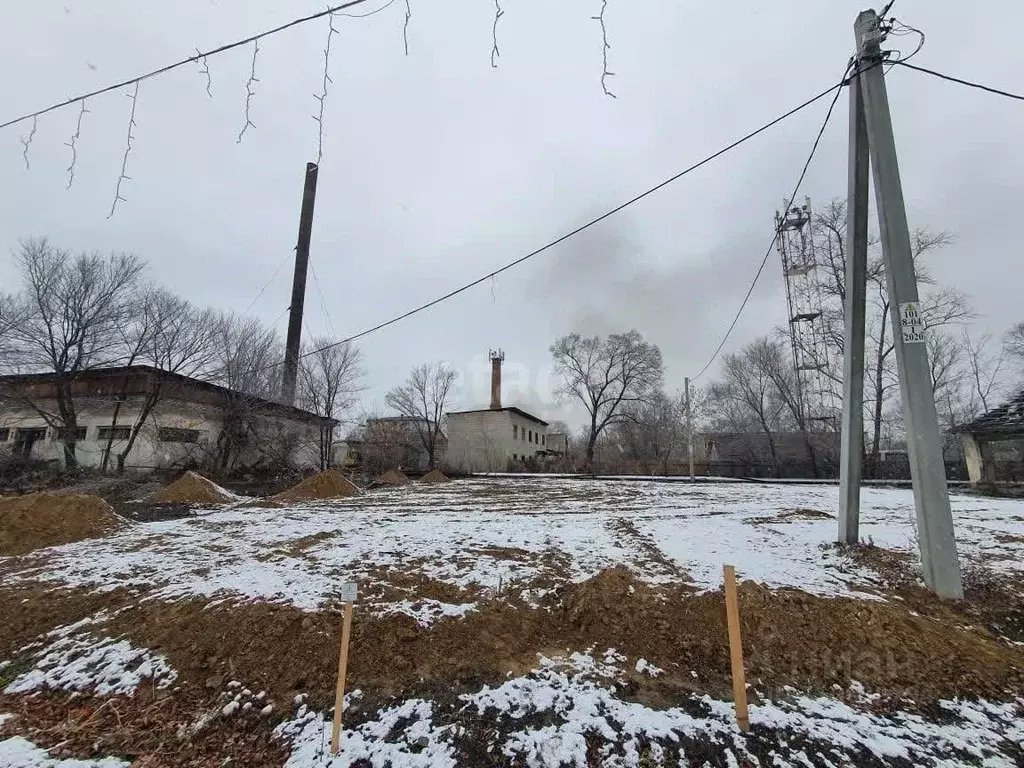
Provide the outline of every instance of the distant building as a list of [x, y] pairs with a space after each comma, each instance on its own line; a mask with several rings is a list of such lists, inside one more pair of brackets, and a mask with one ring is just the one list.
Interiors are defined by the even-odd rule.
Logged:
[[[392, 468], [400, 468], [404, 471], [426, 472], [429, 464], [429, 454], [420, 435], [433, 427], [435, 422], [418, 417], [400, 416], [369, 418], [357, 433], [334, 445], [332, 455], [335, 466], [362, 467], [374, 472]], [[439, 432], [435, 448], [435, 464], [439, 466], [444, 464], [448, 449], [448, 439], [444, 432]]]
[[[130, 366], [80, 371], [73, 376], [70, 386], [76, 414], [76, 458], [81, 466], [100, 466], [104, 449], [112, 439], [110, 467], [117, 466], [113, 456], [125, 450], [131, 429], [147, 400], [147, 395], [159, 388], [160, 397], [146, 419], [124, 463], [127, 469], [169, 468], [190, 465], [223, 468], [252, 467], [286, 461], [297, 467], [319, 467], [321, 431], [337, 423], [299, 408], [248, 395], [193, 378], [147, 366]], [[64, 461], [63, 427], [58, 417], [55, 373], [0, 376], [0, 450], [40, 460]]]
[[971, 484], [999, 480], [1018, 480], [1024, 472], [1024, 401], [1024, 390], [1020, 390], [1013, 398], [970, 422], [957, 427], [953, 431], [960, 436]]
[[[695, 436], [694, 455], [695, 461], [706, 463], [712, 473], [733, 476], [764, 476], [779, 473], [785, 476], [810, 476], [810, 464], [805, 436], [798, 432], [778, 432], [769, 434], [762, 432], [718, 432]], [[836, 464], [839, 452], [839, 433], [813, 433], [808, 436], [814, 452], [819, 472], [827, 475]]]
[[534, 457], [547, 451], [547, 422], [517, 407], [501, 407], [501, 370], [504, 354], [500, 351], [490, 353], [492, 368], [490, 408], [447, 413], [448, 449], [447, 464], [458, 471], [468, 472], [505, 471], [510, 462]]
[[560, 456], [564, 456], [568, 454], [568, 435], [564, 433], [554, 432], [549, 432], [546, 436], [546, 453], [550, 455]]

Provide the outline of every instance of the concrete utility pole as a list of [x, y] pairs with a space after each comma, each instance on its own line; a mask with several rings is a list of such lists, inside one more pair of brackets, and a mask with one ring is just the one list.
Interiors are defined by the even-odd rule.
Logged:
[[690, 379], [685, 377], [684, 382], [685, 403], [686, 415], [689, 474], [691, 483], [695, 481], [694, 446], [694, 434], [692, 416], [692, 410], [690, 392]]
[[[938, 424], [913, 260], [884, 75], [880, 45], [883, 36], [876, 13], [869, 9], [861, 13], [855, 23], [859, 82], [871, 160], [895, 346], [900, 378], [902, 400], [925, 583], [941, 597], [962, 599], [963, 593]], [[843, 442], [853, 442], [853, 434], [848, 434]], [[860, 457], [846, 456], [850, 463]]]
[[848, 200], [846, 242], [844, 363], [843, 402], [841, 436], [839, 542], [855, 545], [859, 539], [859, 508], [863, 461], [863, 400], [867, 263], [869, 166], [869, 151], [860, 80], [855, 74], [849, 82], [849, 135]]
[[283, 402], [290, 405], [294, 404], [301, 337], [304, 302], [317, 181], [318, 167], [315, 163], [309, 162], [306, 167], [295, 262], [286, 346], [281, 398]]

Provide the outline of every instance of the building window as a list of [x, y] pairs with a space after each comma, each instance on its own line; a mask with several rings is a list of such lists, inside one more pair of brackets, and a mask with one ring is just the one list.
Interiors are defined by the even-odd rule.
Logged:
[[39, 427], [37, 428], [18, 428], [15, 434], [16, 440], [22, 442], [33, 441], [31, 442], [45, 440], [47, 435], [47, 427]]
[[516, 439], [518, 438], [518, 425], [513, 424], [513, 438]]
[[98, 428], [98, 435], [97, 439], [100, 441], [116, 440], [128, 440], [130, 433], [130, 427], [126, 426], [106, 426]]
[[0, 442], [5, 442], [9, 439], [10, 435], [10, 428], [4, 427], [0, 427]]
[[62, 427], [57, 429], [57, 440], [68, 440], [81, 441], [86, 439], [87, 427], [80, 427], [70, 428]]
[[543, 433], [541, 436], [541, 445], [544, 446], [545, 444], [545, 437], [546, 437]]
[[162, 427], [158, 429], [158, 440], [161, 442], [186, 443], [197, 443], [200, 435], [200, 430], [177, 428], [168, 428]]

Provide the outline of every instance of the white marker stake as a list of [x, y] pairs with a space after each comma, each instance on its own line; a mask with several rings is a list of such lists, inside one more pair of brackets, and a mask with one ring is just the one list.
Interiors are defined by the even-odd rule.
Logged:
[[353, 583], [344, 583], [341, 588], [341, 598], [344, 603], [343, 625], [340, 652], [338, 675], [332, 734], [331, 752], [334, 756], [339, 752], [345, 684], [352, 618], [357, 591], [357, 585]]

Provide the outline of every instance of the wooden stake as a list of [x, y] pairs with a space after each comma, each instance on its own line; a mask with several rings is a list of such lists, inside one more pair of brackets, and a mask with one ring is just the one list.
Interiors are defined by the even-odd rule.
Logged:
[[745, 685], [742, 644], [740, 629], [738, 600], [737, 595], [735, 568], [731, 565], [724, 565], [724, 587], [733, 684], [737, 720], [741, 730], [745, 731], [749, 729], [749, 719]]
[[343, 626], [340, 651], [337, 686], [332, 734], [331, 754], [337, 754], [340, 747], [340, 735], [341, 731], [344, 696], [352, 618], [354, 607], [353, 602], [344, 602]]

